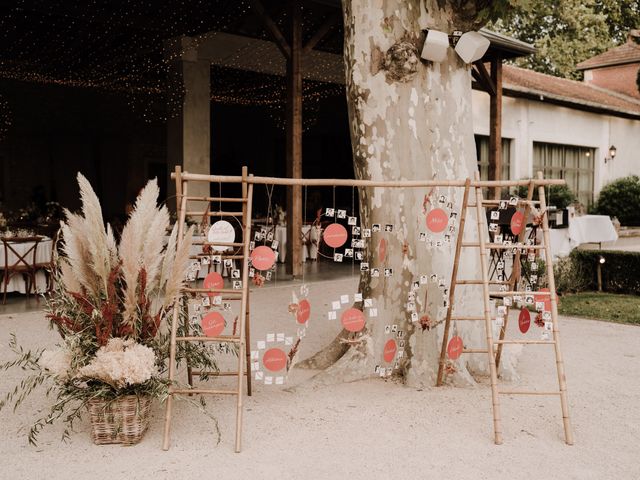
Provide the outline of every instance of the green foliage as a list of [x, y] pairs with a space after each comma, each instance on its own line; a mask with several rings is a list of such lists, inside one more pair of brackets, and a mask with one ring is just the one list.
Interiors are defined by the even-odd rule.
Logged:
[[605, 261], [601, 266], [603, 290], [608, 292], [640, 295], [640, 252], [593, 250], [584, 250], [574, 249], [568, 258], [560, 261], [554, 269], [557, 289], [559, 293], [576, 292], [590, 290], [597, 290], [598, 286], [597, 277], [597, 267], [600, 257], [604, 257]]
[[517, 60], [518, 65], [544, 73], [567, 78], [581, 79], [581, 73], [575, 70], [576, 64], [603, 52], [615, 44], [624, 43], [628, 30], [640, 26], [640, 7], [637, 1], [631, 0], [620, 1], [610, 0], [553, 0], [532, 0], [517, 3], [489, 27], [535, 45], [537, 50], [536, 54]]
[[581, 293], [563, 296], [558, 307], [560, 314], [565, 315], [576, 316], [629, 324], [640, 325], [640, 296], [593, 292]]
[[640, 226], [640, 178], [634, 174], [630, 176], [618, 179], [608, 184], [601, 190], [593, 210], [597, 214], [613, 216], [617, 217], [622, 225], [631, 226]]
[[[546, 204], [555, 206], [559, 209], [563, 209], [576, 202], [577, 202], [577, 198], [573, 191], [566, 185], [550, 185], [546, 190]], [[528, 187], [524, 186], [519, 186], [516, 190], [516, 195], [522, 198], [527, 198]], [[538, 190], [534, 189], [533, 200], [538, 200]]]

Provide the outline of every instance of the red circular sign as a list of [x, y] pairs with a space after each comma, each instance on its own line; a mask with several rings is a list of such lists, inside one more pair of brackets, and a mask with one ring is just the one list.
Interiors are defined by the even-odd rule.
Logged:
[[275, 372], [279, 371], [285, 368], [287, 363], [287, 355], [282, 349], [278, 348], [271, 348], [264, 353], [263, 357], [262, 362], [265, 368], [270, 371]]
[[[534, 294], [534, 301], [537, 302], [544, 302], [544, 311], [551, 311], [551, 299], [549, 295], [538, 295]], [[547, 288], [543, 288], [538, 291], [541, 292], [548, 292], [551, 291]]]
[[523, 228], [525, 221], [524, 215], [522, 211], [516, 211], [511, 218], [510, 225], [511, 230], [514, 235], [519, 235]]
[[382, 238], [379, 242], [378, 249], [378, 257], [380, 262], [384, 262], [386, 255], [387, 247], [387, 243], [386, 239]]
[[306, 323], [310, 316], [310, 304], [308, 300], [304, 299], [298, 303], [298, 309], [296, 313], [296, 319], [299, 324], [303, 324]]
[[397, 345], [395, 341], [396, 340], [390, 339], [385, 344], [383, 352], [383, 358], [385, 362], [390, 362], [394, 359], [397, 349]]
[[252, 251], [251, 256], [251, 260], [252, 266], [258, 270], [264, 271], [270, 269], [274, 265], [276, 258], [275, 252], [269, 247], [265, 246], [259, 246]]
[[348, 235], [346, 228], [342, 224], [334, 223], [326, 227], [324, 231], [323, 236], [325, 243], [330, 247], [334, 248], [338, 248], [342, 246], [346, 242]]
[[350, 308], [343, 312], [341, 316], [341, 322], [343, 326], [347, 331], [352, 332], [357, 332], [361, 331], [364, 327], [365, 323], [365, 317], [362, 311], [355, 308]]
[[520, 312], [518, 320], [519, 326], [521, 333], [527, 333], [530, 327], [531, 319], [528, 309], [524, 308], [522, 308]]
[[428, 213], [426, 219], [426, 225], [432, 232], [437, 233], [441, 232], [447, 227], [448, 221], [448, 217], [445, 211], [439, 208], [435, 208]]
[[[224, 280], [221, 274], [217, 272], [210, 272], [205, 278], [202, 286], [206, 289], [219, 289], [223, 288], [224, 284]], [[217, 296], [218, 292], [215, 290], [207, 294], [210, 296]]]
[[202, 318], [201, 323], [202, 329], [204, 334], [209, 337], [215, 337], [220, 335], [224, 329], [225, 325], [225, 321], [223, 316], [217, 312], [209, 312], [206, 316]]
[[463, 341], [461, 337], [456, 335], [451, 338], [448, 344], [447, 349], [447, 355], [451, 360], [455, 360], [459, 358], [462, 353], [463, 349]]

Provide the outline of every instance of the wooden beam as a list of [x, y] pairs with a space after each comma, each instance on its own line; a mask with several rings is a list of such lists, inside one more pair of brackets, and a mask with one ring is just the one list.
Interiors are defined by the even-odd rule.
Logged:
[[251, 0], [251, 6], [261, 19], [267, 29], [267, 30], [282, 53], [287, 60], [291, 57], [291, 48], [275, 23], [271, 18], [266, 10], [260, 1], [261, 0]]
[[[287, 176], [294, 179], [302, 179], [302, 75], [301, 66], [302, 44], [302, 12], [301, 3], [297, 0], [288, 0], [289, 16], [291, 23], [291, 54], [287, 62], [287, 71], [286, 142], [286, 164]], [[302, 241], [301, 237], [302, 219], [302, 187], [298, 185], [287, 188], [287, 209], [288, 213], [287, 232], [287, 272], [298, 278], [302, 276]]]
[[[502, 138], [501, 134], [502, 116], [502, 59], [498, 58], [491, 61], [491, 76], [492, 82], [495, 87], [495, 94], [490, 96], [490, 124], [489, 147], [489, 180], [501, 180], [502, 164]], [[498, 186], [493, 189], [493, 199], [499, 199], [501, 195], [501, 190]]]
[[341, 17], [338, 13], [329, 16], [312, 37], [303, 47], [303, 54], [307, 54], [322, 40], [332, 27], [336, 25]]
[[482, 61], [478, 61], [473, 64], [472, 73], [473, 76], [483, 87], [490, 95], [496, 95], [496, 86], [494, 82]]

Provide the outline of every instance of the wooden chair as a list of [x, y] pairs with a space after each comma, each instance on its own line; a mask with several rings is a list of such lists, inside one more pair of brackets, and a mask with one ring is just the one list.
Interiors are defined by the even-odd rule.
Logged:
[[[38, 246], [43, 237], [36, 236], [34, 237], [0, 237], [3, 245], [4, 254], [3, 279], [3, 304], [6, 304], [6, 298], [8, 285], [12, 277], [18, 274], [22, 275], [25, 281], [25, 288], [27, 295], [30, 295], [32, 287], [35, 291], [37, 269], [36, 256]], [[18, 251], [23, 249], [16, 247], [21, 244], [30, 244], [22, 254]], [[10, 254], [14, 257], [10, 259]]]

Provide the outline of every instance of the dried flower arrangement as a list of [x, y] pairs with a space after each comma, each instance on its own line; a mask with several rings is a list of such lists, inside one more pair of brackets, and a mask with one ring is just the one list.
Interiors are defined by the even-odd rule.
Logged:
[[[172, 321], [171, 311], [176, 301], [183, 302], [187, 300], [178, 297], [188, 266], [192, 232], [191, 227], [177, 249], [177, 225], [172, 230], [167, 243], [164, 239], [171, 219], [165, 206], [157, 208], [159, 189], [155, 180], [150, 181], [140, 194], [117, 245], [110, 226], [104, 224], [99, 201], [86, 178], [78, 174], [82, 207], [81, 215], [65, 211], [66, 221], [61, 223], [62, 253], [56, 260], [53, 291], [46, 296], [46, 315], [62, 339], [57, 350], [24, 351], [12, 335], [10, 347], [16, 354], [15, 359], [0, 366], [1, 371], [15, 366], [29, 371], [29, 375], [0, 401], [0, 409], [11, 402], [15, 408], [40, 385], [51, 383], [47, 393], [55, 392], [55, 400], [46, 416], [35, 421], [28, 434], [30, 443], [35, 444], [40, 430], [47, 424], [62, 419], [66, 424], [62, 439], [67, 438], [75, 422], [89, 405], [101, 400], [107, 409], [110, 403], [127, 396], [164, 400], [168, 394], [169, 383], [164, 374], [169, 345], [168, 329], [165, 325]], [[204, 344], [193, 344], [179, 349], [178, 359], [188, 359], [190, 365], [216, 372], [215, 349]], [[180, 313], [180, 329], [186, 328], [186, 314]]]

